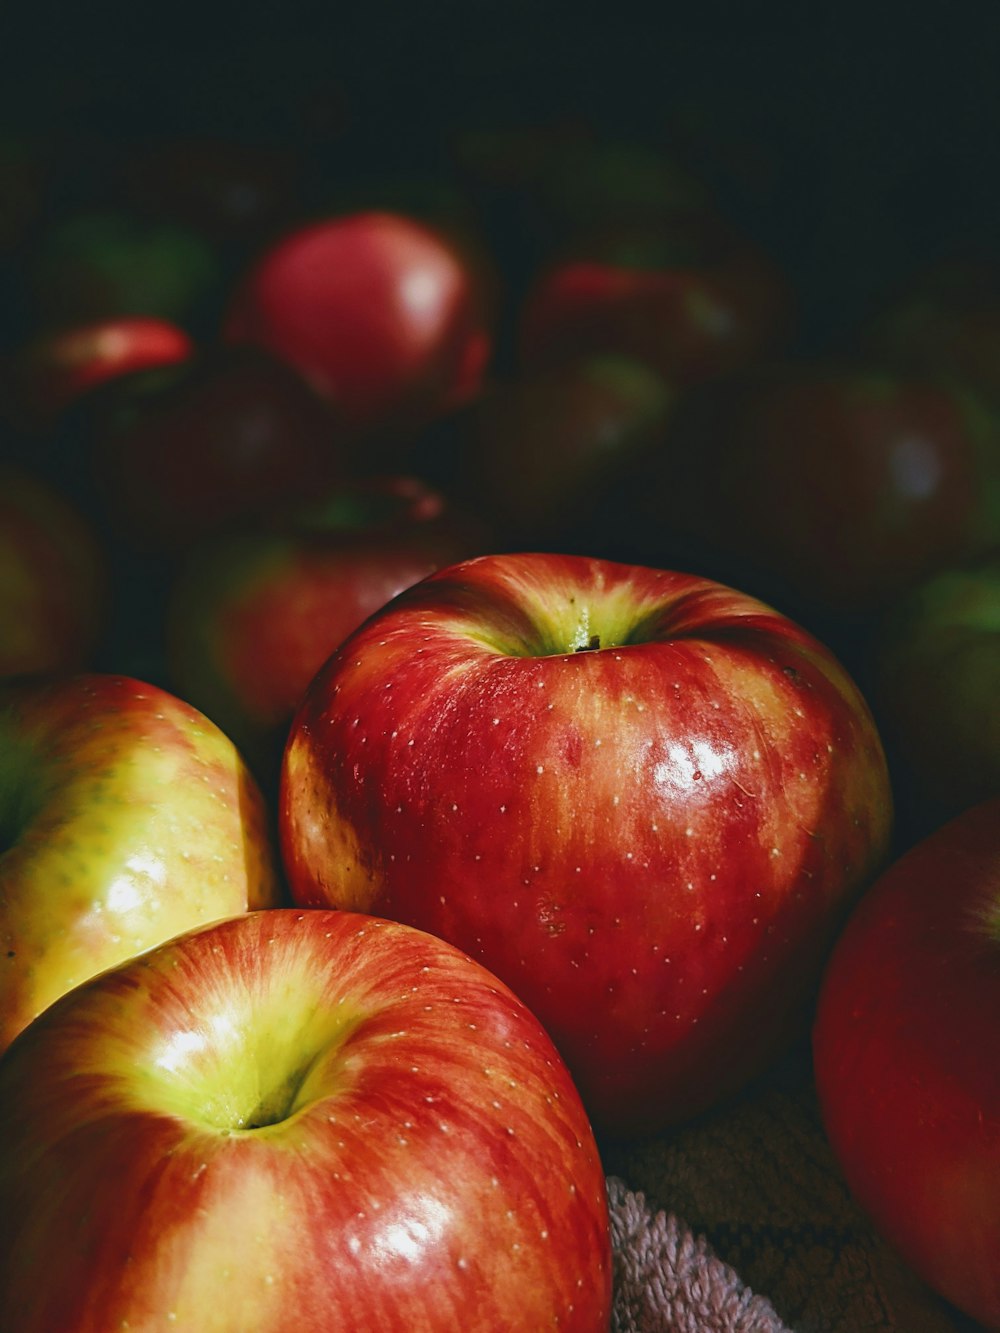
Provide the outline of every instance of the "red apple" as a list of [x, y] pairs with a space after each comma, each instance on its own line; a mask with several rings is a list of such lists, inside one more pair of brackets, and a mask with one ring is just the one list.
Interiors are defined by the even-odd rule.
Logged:
[[262, 529], [218, 538], [193, 551], [171, 593], [168, 616], [170, 661], [177, 690], [212, 717], [258, 766], [277, 764], [290, 721], [311, 679], [342, 640], [385, 602], [435, 569], [486, 549], [476, 541], [478, 534], [441, 495], [413, 477], [395, 476], [345, 482], [311, 505], [295, 507]]
[[849, 1187], [885, 1237], [931, 1287], [988, 1328], [1000, 1328], [1000, 1066], [995, 1049], [1000, 1016], [1000, 799], [994, 798], [962, 813], [912, 848], [883, 874], [855, 911], [836, 946], [823, 980], [814, 1032], [816, 1083], [825, 1126]]
[[567, 1062], [593, 1119], [609, 1133], [653, 1132], [705, 1108], [762, 1068], [805, 1020], [807, 998], [841, 913], [882, 863], [890, 830], [890, 793], [880, 741], [859, 691], [822, 645], [795, 624], [739, 592], [694, 576], [560, 555], [485, 556], [438, 572], [402, 594], [352, 635], [315, 678], [293, 722], [283, 764], [278, 826], [291, 895], [300, 903], [376, 912], [420, 926], [456, 943], [510, 984], [546, 1025]]
[[262, 797], [232, 742], [195, 709], [155, 686], [121, 676], [96, 673], [6, 686], [0, 693], [0, 925], [4, 959], [0, 980], [0, 1051], [55, 999], [82, 981], [186, 929], [247, 909], [275, 904], [279, 895]]
[[520, 313], [519, 350], [522, 365], [531, 368], [556, 365], [593, 353], [616, 353], [642, 361], [669, 380], [686, 385], [717, 378], [770, 355], [786, 337], [791, 318], [789, 288], [775, 267], [753, 246], [716, 218], [692, 220], [683, 217], [652, 226], [618, 225], [601, 234], [583, 235], [545, 264], [532, 281]]
[[317, 390], [331, 399], [354, 426], [374, 435], [415, 428], [476, 393], [491, 351], [491, 335], [476, 275], [459, 251], [432, 229], [405, 216], [379, 211], [365, 211], [310, 223], [274, 242], [257, 260], [235, 291], [225, 323], [225, 336], [230, 342], [256, 344], [289, 363]]
[[251, 348], [209, 349], [174, 372], [103, 404], [94, 428], [95, 467], [116, 526], [138, 547], [178, 553], [194, 540], [239, 523], [262, 517], [284, 503], [309, 497], [344, 471], [347, 446], [343, 424], [294, 371], [272, 356]]
[[[186, 935], [76, 990], [34, 1024], [0, 1061], [0, 1207], [8, 1233], [0, 1262], [0, 1308], [16, 1333], [106, 1333], [113, 1328], [182, 1329], [207, 1333], [324, 1333], [334, 1329], [386, 1333], [534, 1333], [547, 1328], [604, 1333], [611, 1317], [611, 1259], [604, 1176], [590, 1126], [568, 1074], [538, 1020], [488, 972], [449, 945], [411, 928], [354, 914], [282, 910], [250, 914]], [[60, 1254], [58, 1281], [51, 1278], [51, 1254]]]
[[22, 430], [41, 431], [51, 428], [66, 408], [86, 393], [118, 377], [187, 360], [195, 351], [190, 335], [171, 322], [147, 316], [131, 316], [53, 331], [40, 336], [19, 348], [11, 359], [5, 379], [11, 400], [4, 408], [5, 414]]
[[98, 535], [72, 500], [26, 470], [0, 464], [0, 678], [67, 672], [90, 664], [104, 626], [107, 607], [107, 557]]

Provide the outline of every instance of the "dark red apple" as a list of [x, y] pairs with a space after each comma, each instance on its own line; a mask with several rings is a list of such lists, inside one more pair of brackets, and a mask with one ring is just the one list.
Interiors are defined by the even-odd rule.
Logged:
[[658, 536], [671, 541], [684, 532], [714, 559], [713, 572], [730, 579], [754, 578], [753, 588], [801, 616], [861, 617], [870, 615], [937, 568], [987, 547], [996, 536], [1000, 514], [1000, 456], [995, 423], [977, 400], [955, 386], [887, 372], [867, 364], [804, 360], [755, 370], [688, 401], [652, 475], [641, 477], [634, 493], [638, 527], [643, 527], [654, 559]]
[[719, 218], [671, 219], [655, 225], [619, 224], [602, 232], [581, 235], [540, 269], [526, 294], [519, 322], [519, 354], [524, 367], [552, 366], [590, 353], [617, 353], [643, 361], [667, 379], [685, 385], [721, 376], [764, 358], [785, 342], [791, 325], [791, 290], [774, 264]]
[[884, 1236], [930, 1286], [988, 1329], [1000, 1328], [1000, 1064], [995, 1046], [1000, 1025], [1000, 799], [995, 797], [964, 812], [913, 847], [881, 876], [855, 910], [836, 946], [822, 983], [813, 1037], [816, 1083], [825, 1127], [850, 1188]]
[[329, 407], [286, 364], [255, 348], [207, 349], [172, 375], [164, 375], [111, 401], [97, 418], [95, 446], [96, 466], [116, 526], [139, 548], [181, 552], [190, 542], [240, 522], [260, 518], [284, 504], [310, 496], [346, 470], [347, 431]]

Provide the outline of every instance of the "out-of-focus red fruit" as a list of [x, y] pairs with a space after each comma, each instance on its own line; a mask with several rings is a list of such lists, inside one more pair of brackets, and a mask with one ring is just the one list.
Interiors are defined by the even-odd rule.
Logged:
[[242, 748], [261, 773], [277, 763], [289, 722], [304, 691], [324, 661], [367, 616], [434, 569], [486, 550], [486, 530], [422, 481], [404, 475], [360, 479], [340, 484], [319, 499], [276, 516], [265, 530], [230, 534], [203, 544], [192, 553], [170, 595], [169, 650], [175, 687], [216, 721]]
[[657, 476], [645, 476], [635, 489], [636, 528], [645, 527], [654, 559], [656, 530], [669, 542], [682, 532], [701, 549], [715, 554], [714, 576], [750, 583], [753, 590], [813, 623], [813, 612], [852, 617], [873, 614], [917, 581], [949, 563], [987, 548], [996, 539], [1000, 467], [995, 424], [976, 399], [950, 385], [889, 373], [859, 364], [805, 362], [764, 367], [687, 400], [660, 460]]
[[787, 339], [793, 320], [791, 291], [778, 269], [756, 248], [717, 221], [678, 219], [652, 227], [615, 226], [599, 234], [581, 237], [539, 271], [528, 290], [520, 316], [519, 345], [521, 365], [530, 368], [558, 365], [585, 355], [612, 353], [638, 359], [678, 385], [689, 385], [734, 372], [773, 353]]
[[186, 361], [194, 352], [194, 343], [189, 334], [173, 323], [153, 317], [133, 316], [104, 321], [43, 334], [17, 350], [10, 360], [5, 377], [8, 397], [0, 409], [18, 429], [32, 433], [49, 430], [69, 406], [88, 392], [119, 377], [154, 368]]
[[477, 393], [493, 346], [480, 277], [451, 243], [430, 228], [404, 216], [372, 210], [309, 224], [285, 236], [262, 254], [238, 286], [225, 319], [224, 338], [231, 343], [253, 343], [294, 367], [313, 388], [333, 402], [350, 424], [372, 437], [414, 430]]
[[327, 403], [318, 398], [290, 367], [254, 348], [221, 348], [204, 352], [146, 395], [127, 398], [120, 414], [105, 424], [95, 447], [101, 482], [115, 523], [135, 545], [149, 549], [179, 550], [192, 541], [235, 523], [261, 518], [282, 504], [314, 494], [316, 489], [344, 473], [347, 434]]

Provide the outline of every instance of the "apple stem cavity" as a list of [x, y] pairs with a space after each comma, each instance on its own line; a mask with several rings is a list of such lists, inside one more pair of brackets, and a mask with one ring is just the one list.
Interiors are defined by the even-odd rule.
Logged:
[[597, 651], [601, 648], [601, 640], [599, 634], [592, 634], [586, 644], [578, 644], [574, 649], [575, 652]]

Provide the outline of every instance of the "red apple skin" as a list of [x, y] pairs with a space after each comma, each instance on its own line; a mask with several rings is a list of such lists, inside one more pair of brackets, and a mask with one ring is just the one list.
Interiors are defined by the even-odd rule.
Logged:
[[224, 324], [225, 340], [257, 345], [294, 367], [318, 392], [330, 398], [353, 426], [371, 435], [418, 427], [477, 393], [491, 352], [492, 340], [476, 275], [462, 255], [427, 225], [390, 212], [365, 211], [308, 224], [275, 242], [259, 257], [234, 292]]
[[693, 576], [576, 557], [517, 553], [469, 561], [432, 575], [371, 618], [329, 661], [311, 685], [291, 727], [282, 773], [278, 827], [288, 884], [297, 903], [366, 910], [415, 924], [457, 944], [510, 984], [547, 1026], [569, 1066], [595, 1124], [611, 1136], [656, 1132], [709, 1106], [761, 1069], [799, 1027], [838, 918], [883, 862], [892, 804], [881, 745], [865, 703], [828, 651], [798, 626], [743, 594]]
[[142, 316], [131, 316], [48, 332], [18, 350], [13, 358], [6, 377], [13, 404], [5, 409], [19, 429], [38, 433], [52, 428], [64, 411], [85, 394], [118, 377], [186, 361], [194, 354], [194, 342], [184, 330], [167, 320]]
[[106, 619], [108, 570], [106, 553], [94, 529], [74, 502], [25, 469], [0, 464], [0, 679], [75, 671], [91, 663]]
[[1000, 1018], [1000, 798], [970, 808], [911, 848], [882, 875], [852, 914], [824, 974], [813, 1035], [816, 1081], [825, 1127], [850, 1188], [884, 1235], [928, 1285], [988, 1328], [1000, 1328], [1000, 1063], [995, 1057]]
[[[112, 1328], [187, 1329], [208, 1333], [326, 1333], [332, 1329], [409, 1333], [534, 1333], [545, 1328], [604, 1333], [611, 1317], [611, 1260], [604, 1175], [590, 1126], [566, 1069], [537, 1019], [487, 971], [447, 944], [404, 926], [353, 914], [279, 909], [234, 918], [182, 937], [80, 988], [33, 1025], [0, 1062], [0, 1208], [14, 1227], [0, 1259], [0, 1305], [17, 1333], [105, 1333]], [[60, 1254], [59, 1282], [47, 1280], [53, 1249]]]
[[479, 530], [434, 490], [410, 476], [359, 479], [334, 488], [325, 499], [277, 518], [267, 529], [221, 537], [194, 552], [172, 590], [168, 615], [171, 667], [179, 693], [205, 711], [254, 758], [264, 750], [269, 763], [272, 747], [278, 761], [290, 721], [311, 679], [334, 650], [365, 619], [393, 597], [434, 570], [481, 551]]

